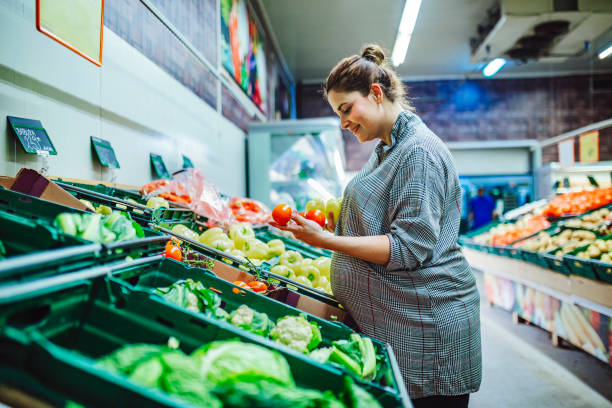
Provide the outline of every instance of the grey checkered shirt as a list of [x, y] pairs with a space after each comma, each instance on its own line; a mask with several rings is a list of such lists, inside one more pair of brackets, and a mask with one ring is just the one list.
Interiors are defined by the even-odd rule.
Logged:
[[404, 110], [391, 130], [392, 145], [379, 144], [366, 165], [346, 187], [335, 235], [348, 236], [372, 236], [386, 234], [390, 241], [390, 259], [387, 265], [378, 265], [338, 252], [332, 256], [331, 281], [334, 294], [350, 313], [362, 332], [377, 339], [391, 344], [398, 360], [410, 398], [417, 398], [435, 395], [458, 395], [478, 391], [481, 380], [481, 347], [478, 292], [473, 274], [457, 243], [461, 203], [461, 189], [452, 157], [442, 141], [413, 113]]

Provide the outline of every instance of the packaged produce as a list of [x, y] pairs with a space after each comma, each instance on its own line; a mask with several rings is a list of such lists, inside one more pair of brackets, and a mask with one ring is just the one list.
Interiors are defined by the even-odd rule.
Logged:
[[237, 197], [233, 197], [230, 201], [229, 205], [236, 221], [245, 222], [252, 224], [264, 224], [270, 221], [272, 213], [263, 203], [249, 198]]

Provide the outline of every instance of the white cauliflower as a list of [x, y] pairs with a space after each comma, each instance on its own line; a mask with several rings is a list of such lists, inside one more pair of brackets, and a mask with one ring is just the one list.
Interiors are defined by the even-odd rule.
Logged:
[[239, 326], [244, 325], [249, 326], [252, 324], [254, 315], [254, 310], [245, 305], [241, 305], [236, 309], [234, 313], [232, 313], [230, 321], [232, 325]]
[[291, 348], [304, 353], [316, 347], [321, 341], [321, 337], [319, 329], [316, 325], [309, 322], [302, 316], [286, 316], [278, 320], [276, 327], [270, 333], [272, 339]]

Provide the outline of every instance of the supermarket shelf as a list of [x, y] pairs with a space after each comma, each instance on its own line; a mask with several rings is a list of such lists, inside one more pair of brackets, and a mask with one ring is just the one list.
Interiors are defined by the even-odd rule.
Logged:
[[574, 275], [566, 276], [524, 261], [482, 252], [464, 247], [463, 252], [466, 258], [471, 265], [488, 273], [496, 275], [527, 285], [564, 301], [579, 304], [612, 317], [612, 285], [588, 279]]
[[479, 269], [484, 272], [493, 274], [519, 282], [541, 290], [543, 292], [559, 298], [563, 300], [570, 301], [571, 291], [571, 284], [570, 279], [566, 276], [524, 261], [515, 259], [477, 251], [472, 249], [464, 248], [463, 252], [470, 265]]

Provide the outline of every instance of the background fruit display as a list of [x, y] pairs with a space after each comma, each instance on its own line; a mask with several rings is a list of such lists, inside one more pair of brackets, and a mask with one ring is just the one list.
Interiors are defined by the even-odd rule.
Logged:
[[578, 215], [590, 210], [606, 205], [612, 202], [612, 187], [600, 188], [590, 191], [572, 192], [560, 195], [551, 200], [541, 214], [547, 217], [560, 217], [566, 215]]
[[523, 249], [542, 253], [557, 250], [554, 256], [561, 257], [565, 254], [570, 252], [577, 248], [588, 244], [594, 241], [597, 237], [595, 233], [585, 230], [574, 230], [566, 229], [557, 234], [551, 236], [550, 234], [544, 231], [540, 232], [537, 236], [528, 240], [517, 242], [514, 246]]
[[500, 245], [508, 245], [520, 240], [545, 229], [551, 226], [550, 222], [545, 217], [539, 216], [527, 215], [522, 217], [514, 223], [499, 224], [487, 231], [474, 237], [473, 241], [481, 244]]

